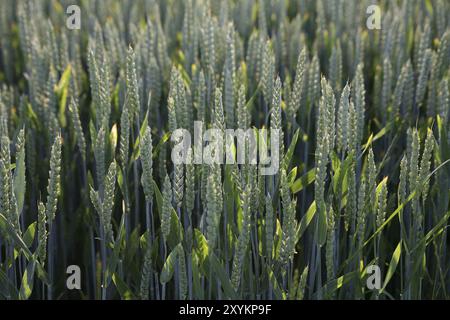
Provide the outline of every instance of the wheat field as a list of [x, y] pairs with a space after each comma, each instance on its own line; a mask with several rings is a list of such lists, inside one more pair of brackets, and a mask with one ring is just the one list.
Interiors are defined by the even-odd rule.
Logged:
[[[345, 0], [0, 0], [0, 299], [103, 299], [317, 300], [328, 299], [450, 299], [450, 242], [447, 231], [450, 220], [450, 2], [446, 0], [375, 1]], [[268, 145], [268, 156], [277, 160], [275, 174], [264, 174], [266, 157], [259, 153], [256, 163], [206, 163], [193, 161], [202, 149], [204, 153], [213, 143], [204, 141], [188, 149], [184, 164], [172, 161], [179, 128], [194, 136], [198, 122], [202, 130], [243, 129], [260, 142]], [[266, 129], [269, 134], [266, 142], [257, 132]], [[238, 141], [232, 140], [230, 149], [236, 151]], [[224, 156], [236, 157], [236, 152], [226, 152]]]

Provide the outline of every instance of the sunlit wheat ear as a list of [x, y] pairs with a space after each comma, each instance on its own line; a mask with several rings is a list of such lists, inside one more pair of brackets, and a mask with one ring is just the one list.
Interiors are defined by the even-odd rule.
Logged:
[[24, 212], [26, 184], [25, 144], [25, 130], [23, 127], [19, 132], [16, 137], [15, 146], [15, 163], [14, 174], [12, 175], [11, 188], [11, 206], [10, 211], [11, 217], [14, 217], [16, 227], [16, 231], [21, 235], [20, 219]]
[[265, 100], [268, 104], [272, 101], [272, 94], [274, 84], [275, 72], [275, 59], [272, 48], [271, 42], [267, 41], [264, 48], [263, 54], [262, 65], [261, 69], [262, 73], [261, 83], [263, 95]]
[[101, 228], [103, 228], [104, 222], [103, 217], [104, 219], [103, 210], [103, 206], [98, 192], [94, 190], [94, 189], [91, 185], [90, 188], [90, 194], [89, 194], [91, 202], [95, 210], [99, 216], [100, 220], [100, 224]]
[[140, 157], [142, 165], [142, 169], [141, 184], [142, 184], [145, 196], [147, 202], [151, 202], [153, 195], [153, 162], [152, 155], [153, 151], [151, 130], [150, 127], [147, 127], [141, 140], [140, 145]]
[[349, 109], [349, 104], [350, 88], [348, 84], [344, 88], [342, 92], [339, 104], [339, 108], [337, 113], [338, 117], [337, 118], [336, 141], [337, 149], [342, 152], [345, 152], [348, 146], [349, 139], [349, 135], [351, 128]]
[[169, 96], [167, 104], [168, 112], [168, 123], [169, 129], [172, 133], [173, 132], [177, 129], [177, 124], [175, 106], [175, 102], [174, 98]]
[[279, 146], [278, 150], [274, 149], [270, 152], [279, 152], [279, 159], [282, 159], [284, 152], [284, 142], [283, 144], [284, 139], [282, 123], [282, 112], [281, 105], [282, 101], [281, 92], [282, 86], [280, 77], [277, 77], [273, 88], [273, 92], [271, 108], [270, 129], [274, 130], [278, 130], [279, 136]]
[[381, 227], [381, 226], [385, 221], [386, 217], [387, 201], [388, 193], [387, 186], [387, 182], [382, 182], [381, 189], [378, 195], [377, 202], [377, 206], [376, 225], [377, 229]]
[[120, 163], [124, 172], [126, 172], [128, 164], [129, 149], [130, 129], [130, 118], [127, 104], [126, 103], [122, 111], [120, 122], [120, 134], [119, 151], [119, 155]]
[[400, 163], [400, 172], [398, 190], [398, 205], [399, 205], [403, 204], [406, 200], [407, 196], [407, 186], [408, 180], [407, 182], [408, 176], [408, 160], [406, 156], [407, 155], [404, 155]]
[[57, 203], [58, 197], [60, 193], [60, 183], [61, 161], [61, 148], [62, 142], [60, 136], [58, 136], [55, 141], [51, 149], [50, 160], [50, 170], [47, 189], [46, 214], [48, 222], [51, 224], [54, 220], [57, 207]]
[[187, 92], [185, 85], [180, 72], [176, 69], [175, 87], [173, 89], [171, 86], [171, 90], [175, 90], [174, 95], [175, 93], [175, 107], [178, 127], [179, 126], [184, 129], [188, 130], [192, 132], [191, 128], [193, 121], [193, 112], [190, 107], [190, 92]]
[[434, 146], [435, 142], [432, 129], [428, 129], [421, 160], [420, 164], [419, 175], [419, 181], [420, 185], [419, 185], [422, 195], [422, 200], [425, 201], [428, 195], [430, 182], [429, 181], [428, 176], [430, 173], [431, 164]]
[[140, 101], [138, 88], [138, 82], [136, 72], [136, 65], [135, 58], [136, 60], [134, 49], [130, 46], [127, 53], [126, 68], [126, 85], [127, 93], [129, 101], [129, 108], [131, 123], [133, 123], [135, 116], [139, 114], [140, 110]]
[[114, 205], [115, 195], [115, 190], [117, 170], [117, 165], [113, 161], [109, 167], [108, 172], [105, 178], [104, 188], [105, 188], [104, 194], [102, 215], [103, 215], [102, 219], [104, 223], [103, 227], [105, 232], [105, 240], [113, 242], [112, 221], [112, 213]]
[[[368, 154], [367, 161], [367, 194], [368, 200], [373, 199], [375, 199], [376, 193], [376, 187], [377, 169], [372, 148], [370, 147]], [[371, 206], [372, 209], [375, 206]]]
[[314, 192], [317, 209], [320, 212], [326, 212], [326, 205], [324, 196], [325, 188], [325, 181], [327, 174], [327, 166], [330, 151], [334, 148], [335, 132], [335, 127], [334, 123], [335, 115], [334, 109], [335, 101], [333, 90], [326, 80], [323, 77], [321, 82], [322, 94], [319, 104], [316, 129], [316, 139], [315, 162], [315, 173]]
[[99, 190], [103, 190], [103, 186], [105, 174], [105, 151], [106, 147], [105, 142], [105, 129], [103, 126], [98, 133], [97, 138], [94, 144], [94, 154], [95, 160], [96, 176], [99, 189]]
[[13, 196], [13, 190], [11, 168], [11, 163], [10, 142], [9, 138], [5, 135], [1, 137], [0, 164], [0, 175], [1, 173], [0, 180], [1, 183], [0, 188], [1, 192], [0, 197], [1, 202], [0, 206], [1, 212], [8, 220], [12, 225], [16, 231], [20, 232], [19, 225], [19, 221], [18, 216], [15, 210], [15, 200]]
[[323, 77], [321, 80], [321, 86], [322, 94], [321, 103], [319, 103], [319, 108], [318, 123], [317, 132], [317, 141], [322, 141], [321, 144], [323, 144], [324, 152], [328, 155], [330, 151], [334, 149], [336, 137], [336, 120], [335, 113], [336, 100], [335, 95], [332, 88], [327, 80]]
[[[410, 156], [408, 161], [409, 165], [408, 184], [409, 184], [410, 192], [417, 192], [418, 187], [419, 171], [419, 162], [420, 144], [419, 135], [416, 129], [409, 129], [408, 134], [410, 137]], [[421, 225], [422, 218], [419, 212], [419, 204], [418, 195], [416, 195], [411, 204], [413, 213], [413, 217], [418, 225]]]

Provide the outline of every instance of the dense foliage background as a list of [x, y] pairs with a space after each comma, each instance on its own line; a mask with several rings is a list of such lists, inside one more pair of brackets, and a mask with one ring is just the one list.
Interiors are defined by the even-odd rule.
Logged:
[[[428, 299], [450, 297], [450, 259], [448, 238], [450, 173], [449, 71], [450, 59], [450, 1], [441, 0], [379, 1], [343, 0], [186, 0], [79, 0], [1, 0], [0, 5], [0, 298], [5, 299], [149, 299]], [[280, 153], [280, 170], [275, 176], [260, 176], [261, 165], [174, 165], [171, 160], [171, 132], [179, 127], [193, 131], [193, 120], [202, 120], [207, 128], [281, 128], [284, 140], [280, 148], [271, 147], [270, 154]], [[72, 4], [80, 5], [81, 30], [71, 30], [66, 25], [66, 7]], [[366, 10], [371, 3], [380, 6], [381, 29], [368, 29]], [[67, 290], [68, 265], [81, 267], [81, 290]], [[381, 288], [369, 290], [367, 268], [375, 264], [381, 268]]]

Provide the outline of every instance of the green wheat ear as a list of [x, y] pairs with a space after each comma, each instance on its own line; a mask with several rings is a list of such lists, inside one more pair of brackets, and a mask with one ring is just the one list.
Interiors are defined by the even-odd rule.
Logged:
[[195, 175], [195, 166], [193, 163], [193, 155], [192, 148], [189, 148], [187, 152], [185, 182], [185, 198], [186, 208], [189, 215], [190, 215], [194, 208], [195, 204], [195, 189], [196, 185], [195, 180], [196, 176]]
[[126, 67], [126, 82], [127, 96], [129, 97], [130, 123], [133, 123], [133, 119], [139, 114], [140, 110], [140, 100], [138, 88], [138, 83], [136, 71], [135, 53], [132, 47], [129, 46], [127, 54]]
[[10, 141], [8, 136], [4, 135], [1, 137], [0, 162], [0, 183], [1, 181], [0, 189], [1, 193], [0, 198], [1, 202], [0, 207], [0, 213], [4, 214], [8, 221], [14, 228], [19, 234], [21, 233], [19, 223], [19, 215], [17, 211], [16, 201], [11, 170], [11, 164]]
[[45, 205], [41, 202], [39, 202], [38, 207], [38, 244], [37, 253], [39, 260], [44, 266], [46, 261], [47, 247], [47, 242], [48, 234], [46, 226], [47, 222], [47, 217], [45, 211]]
[[242, 213], [243, 217], [242, 226], [235, 249], [235, 255], [233, 261], [233, 265], [231, 279], [231, 283], [235, 291], [238, 291], [242, 276], [242, 270], [247, 248], [248, 247], [250, 227], [251, 220], [250, 201], [251, 192], [248, 186], [241, 196], [241, 201]]
[[185, 252], [182, 245], [180, 244], [176, 247], [177, 253], [177, 258], [179, 265], [180, 282], [179, 289], [180, 292], [179, 297], [181, 300], [185, 300], [187, 296], [187, 290], [188, 284], [186, 268], [186, 261]]
[[94, 144], [94, 154], [96, 170], [96, 174], [98, 186], [102, 193], [105, 174], [105, 152], [106, 148], [105, 137], [105, 128], [102, 126], [100, 130], [97, 135], [97, 138]]
[[86, 144], [85, 135], [84, 135], [79, 114], [78, 106], [74, 98], [72, 98], [70, 103], [69, 105], [69, 109], [72, 121], [73, 127], [74, 127], [76, 140], [78, 147], [84, 161], [85, 159], [86, 162]]
[[290, 96], [288, 107], [288, 113], [291, 117], [295, 117], [297, 113], [301, 108], [301, 104], [303, 97], [306, 93], [305, 87], [307, 66], [307, 52], [306, 48], [303, 48], [299, 55], [296, 69], [295, 78]]
[[130, 117], [127, 104], [125, 103], [124, 107], [122, 111], [121, 118], [120, 122], [121, 128], [119, 147], [119, 156], [123, 171], [126, 172], [128, 164], [129, 150], [130, 128]]
[[182, 207], [184, 192], [184, 167], [183, 163], [178, 165], [174, 165], [174, 173], [173, 192], [175, 205], [178, 209]]
[[117, 170], [117, 165], [113, 161], [109, 167], [108, 172], [105, 178], [104, 187], [104, 197], [102, 207], [103, 207], [102, 214], [103, 226], [105, 233], [105, 239], [108, 241], [113, 242], [112, 221], [112, 212], [114, 204], [115, 194], [115, 190]]
[[55, 140], [55, 141], [51, 149], [50, 160], [50, 170], [47, 189], [46, 213], [47, 219], [49, 224], [51, 224], [55, 218], [55, 215], [57, 207], [57, 200], [60, 193], [60, 183], [61, 161], [61, 149], [62, 141], [59, 135]]
[[328, 215], [328, 225], [326, 245], [326, 257], [327, 275], [327, 279], [335, 279], [335, 265], [334, 261], [335, 243], [335, 235], [336, 231], [335, 218], [335, 214], [333, 208], [330, 208]]
[[424, 202], [427, 198], [429, 190], [429, 181], [428, 176], [430, 173], [431, 164], [434, 146], [435, 142], [432, 129], [428, 129], [421, 160], [420, 164], [419, 175], [420, 189], [422, 196]]
[[141, 151], [140, 157], [142, 165], [142, 169], [141, 184], [142, 184], [145, 196], [147, 202], [151, 202], [153, 195], [153, 176], [152, 178], [153, 172], [153, 152], [151, 131], [150, 127], [146, 127], [144, 134], [140, 143], [140, 153]]
[[165, 240], [167, 240], [168, 237], [170, 233], [171, 213], [173, 209], [172, 204], [172, 186], [168, 175], [166, 175], [164, 181], [162, 192], [163, 198], [162, 209], [161, 218], [160, 216], [161, 222], [161, 230]]
[[273, 253], [274, 231], [274, 213], [273, 211], [272, 200], [269, 194], [268, 194], [265, 199], [266, 217], [265, 221], [266, 227], [266, 254], [269, 260], [273, 259], [272, 258]]

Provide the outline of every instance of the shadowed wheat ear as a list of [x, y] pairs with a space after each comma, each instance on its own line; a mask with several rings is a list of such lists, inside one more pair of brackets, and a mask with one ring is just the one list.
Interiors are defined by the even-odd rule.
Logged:
[[112, 212], [114, 204], [115, 184], [116, 182], [117, 166], [115, 162], [112, 162], [108, 170], [104, 183], [104, 194], [103, 199], [97, 190], [96, 192], [91, 185], [90, 192], [90, 198], [93, 205], [99, 216], [100, 226], [103, 231], [104, 242], [113, 242], [112, 223]]
[[72, 121], [73, 126], [75, 131], [75, 135], [77, 144], [83, 159], [84, 160], [86, 160], [86, 143], [85, 138], [82, 127], [79, 115], [78, 106], [74, 98], [72, 98], [70, 103], [69, 105], [69, 109]]
[[295, 253], [296, 221], [295, 217], [296, 213], [296, 200], [291, 198], [291, 193], [289, 185], [287, 180], [287, 176], [286, 171], [282, 168], [280, 175], [281, 179], [280, 184], [281, 201], [282, 205], [282, 218], [283, 222], [282, 235], [282, 241], [280, 254], [280, 258], [281, 262], [285, 265], [293, 259]]
[[300, 108], [303, 97], [306, 94], [305, 89], [305, 85], [308, 66], [307, 65], [307, 61], [308, 57], [306, 48], [303, 48], [299, 55], [296, 69], [295, 78], [289, 100], [288, 107], [288, 113], [291, 117], [295, 117], [295, 116]]
[[249, 241], [250, 226], [251, 220], [250, 201], [251, 193], [249, 185], [241, 196], [241, 200], [242, 214], [243, 218], [242, 225], [235, 248], [235, 253], [233, 261], [233, 265], [231, 279], [231, 283], [235, 291], [238, 291], [241, 280], [242, 274], [242, 269]]
[[185, 175], [185, 198], [186, 208], [189, 216], [194, 208], [195, 203], [195, 186], [196, 188], [195, 179], [195, 166], [193, 162], [193, 155], [192, 148], [189, 148], [186, 157], [187, 157]]
[[178, 208], [182, 207], [184, 192], [184, 165], [182, 164], [175, 164], [174, 167], [173, 195], [174, 195], [175, 206]]
[[266, 254], [269, 260], [273, 259], [272, 258], [273, 253], [274, 233], [274, 215], [272, 203], [272, 199], [269, 194], [268, 194], [265, 199], [266, 217], [265, 223], [266, 231]]
[[220, 174], [220, 167], [215, 163], [210, 169], [210, 174], [207, 181], [206, 208], [206, 220], [207, 238], [209, 246], [213, 251], [217, 243], [218, 237], [219, 225], [222, 209], [223, 204], [221, 179]]
[[170, 232], [171, 216], [173, 208], [172, 205], [172, 188], [170, 180], [168, 175], [166, 175], [165, 178], [162, 192], [163, 200], [161, 218], [160, 216], [161, 222], [161, 229], [163, 236], [166, 242]]
[[38, 229], [38, 241], [37, 254], [40, 262], [44, 265], [46, 261], [47, 247], [47, 243], [48, 233], [46, 227], [47, 221], [47, 217], [45, 213], [45, 205], [41, 202], [39, 202], [38, 207], [38, 224], [37, 222]]

